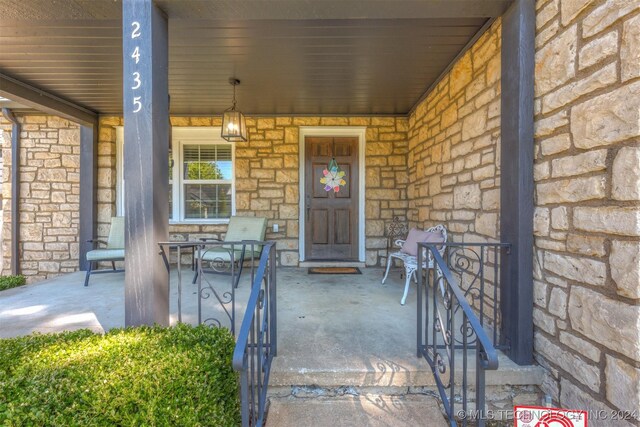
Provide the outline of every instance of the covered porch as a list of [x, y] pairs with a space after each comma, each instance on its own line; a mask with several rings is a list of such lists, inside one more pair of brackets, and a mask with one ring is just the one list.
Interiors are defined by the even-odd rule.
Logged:
[[[87, 239], [108, 235], [111, 216], [125, 216], [125, 275], [97, 276], [89, 289], [104, 294], [90, 311], [77, 306], [85, 290], [71, 285], [82, 273], [51, 279], [22, 290], [46, 299], [47, 284], [67, 290], [54, 311], [15, 290], [7, 296], [23, 306], [10, 310], [11, 319], [32, 318], [21, 330], [87, 326], [97, 329], [155, 323], [170, 325], [177, 321], [175, 271], [169, 275], [157, 253], [158, 243], [224, 236], [230, 216], [261, 216], [269, 221], [265, 239], [275, 241], [272, 269], [278, 264], [278, 352], [269, 386], [291, 388], [303, 384], [321, 387], [429, 387], [445, 396], [447, 385], [432, 378], [436, 362], [415, 357], [427, 347], [416, 340], [423, 320], [416, 317], [415, 286], [405, 308], [397, 303], [402, 286], [395, 278], [383, 286], [378, 284], [389, 253], [390, 227], [396, 218], [411, 228], [445, 224], [453, 242], [505, 242], [503, 267], [487, 279], [501, 296], [492, 300], [494, 313], [501, 313], [500, 342], [494, 339], [488, 350], [501, 346], [500, 363], [506, 367], [533, 363], [533, 126], [534, 2], [528, 1], [381, 2], [375, 9], [366, 1], [331, 2], [332, 7], [316, 8], [312, 2], [246, 2], [244, 10], [227, 8], [221, 1], [208, 9], [195, 2], [126, 0], [97, 10], [94, 2], [81, 6], [82, 32], [43, 5], [42, 29], [31, 40], [22, 14], [11, 25], [11, 52], [2, 66], [0, 93], [18, 104], [4, 113], [12, 129], [11, 243], [6, 262], [13, 272], [28, 272], [34, 279], [86, 267]], [[227, 78], [241, 78], [239, 106], [247, 113], [245, 135], [234, 141], [221, 141], [222, 113], [230, 96]], [[365, 269], [363, 275], [316, 279], [290, 266], [345, 261]], [[319, 190], [316, 172], [337, 159], [348, 175], [347, 187], [333, 195]], [[63, 67], [50, 66], [51, 59], [38, 45], [38, 37], [80, 38], [77, 50], [62, 40], [53, 54], [65, 59]], [[182, 321], [194, 322], [189, 281], [183, 283]], [[241, 283], [235, 300], [239, 314], [250, 297], [249, 283]], [[38, 64], [23, 60], [19, 45], [25, 40], [30, 53], [43, 56]], [[456, 311], [449, 320], [461, 320], [465, 332], [468, 318], [477, 319], [469, 307], [466, 318]], [[55, 120], [30, 117], [35, 110], [62, 118], [55, 131]], [[41, 213], [38, 198], [49, 198], [53, 214]], [[38, 152], [20, 162], [20, 145]], [[35, 183], [21, 187], [20, 174], [33, 174]], [[231, 329], [240, 329], [241, 313], [232, 320]], [[539, 384], [538, 378], [517, 383], [524, 386]], [[467, 304], [465, 296], [457, 295], [456, 305]], [[66, 74], [78, 76], [80, 83], [68, 81]], [[466, 286], [447, 279], [447, 287]], [[204, 179], [202, 165], [213, 167]], [[484, 348], [470, 359], [482, 360]], [[451, 350], [459, 350], [457, 342], [447, 342]]]

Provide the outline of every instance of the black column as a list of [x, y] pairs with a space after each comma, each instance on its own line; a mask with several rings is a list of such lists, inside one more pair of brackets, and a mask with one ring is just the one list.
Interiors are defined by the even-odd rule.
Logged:
[[156, 324], [169, 325], [169, 292], [168, 273], [159, 254], [158, 242], [168, 240], [168, 137], [169, 127], [168, 104], [168, 29], [166, 15], [149, 0], [123, 0], [124, 117], [125, 233], [125, 325]]
[[508, 356], [520, 365], [532, 363], [533, 338], [533, 224], [534, 195], [533, 170], [534, 146], [533, 142], [534, 128], [534, 73], [535, 9], [534, 0], [515, 0], [503, 16], [502, 24], [501, 131], [501, 240], [513, 244], [510, 253], [504, 254], [502, 259], [501, 284], [502, 333], [509, 347]]
[[98, 125], [80, 125], [80, 213], [79, 236], [80, 240], [79, 245], [79, 262], [80, 270], [86, 271], [87, 267], [86, 256], [87, 252], [93, 249], [93, 245], [87, 241], [96, 237], [97, 213], [97, 159]]

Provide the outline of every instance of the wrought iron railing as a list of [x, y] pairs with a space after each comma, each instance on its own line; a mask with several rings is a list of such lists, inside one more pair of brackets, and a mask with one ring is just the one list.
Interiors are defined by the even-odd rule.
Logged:
[[[160, 253], [169, 272], [171, 264], [176, 264], [177, 294], [177, 314], [179, 323], [194, 310], [197, 316], [186, 319], [186, 322], [228, 328], [236, 339], [233, 360], [233, 368], [239, 372], [242, 425], [247, 427], [262, 426], [265, 420], [267, 390], [272, 359], [276, 354], [277, 337], [276, 306], [276, 273], [275, 242], [248, 241], [226, 242], [204, 240], [188, 242], [160, 242]], [[248, 291], [247, 304], [240, 304], [244, 309], [242, 324], [237, 328], [237, 308], [238, 286], [243, 268], [250, 279], [251, 287]], [[193, 278], [185, 281], [197, 287], [196, 293], [197, 300], [195, 309], [186, 309], [183, 296], [185, 263], [190, 265]]]
[[[491, 301], [499, 308], [499, 252], [509, 249], [507, 244], [478, 244], [447, 243], [446, 261], [438, 251], [438, 245], [419, 243], [418, 255], [417, 352], [419, 357], [424, 357], [431, 367], [446, 414], [452, 426], [467, 425], [473, 419], [478, 426], [486, 425], [485, 400], [485, 371], [498, 369], [496, 345], [499, 339], [498, 327], [499, 323], [499, 309], [487, 310], [488, 304], [485, 300], [488, 280], [484, 267], [489, 263], [492, 273]], [[469, 377], [475, 368], [475, 382], [471, 385]], [[473, 410], [470, 397], [471, 389], [475, 390]], [[495, 252], [493, 258], [486, 258], [489, 250]], [[484, 329], [492, 324], [490, 336]]]
[[255, 277], [241, 327], [238, 336], [233, 358], [233, 368], [240, 373], [240, 382], [242, 421], [242, 427], [257, 426], [262, 426], [265, 421], [267, 398], [267, 389], [270, 373], [271, 363], [277, 352], [277, 332], [275, 243], [271, 242], [265, 245]]
[[507, 243], [469, 243], [447, 242], [444, 258], [451, 272], [477, 316], [481, 325], [490, 338], [493, 345], [496, 349], [504, 350], [508, 348], [501, 333], [502, 321], [502, 315], [500, 302], [501, 286], [509, 286], [500, 282], [500, 269], [502, 265], [503, 254], [509, 254], [511, 245]]
[[[243, 270], [249, 270], [244, 273], [250, 277], [251, 284], [254, 280], [258, 255], [265, 243], [260, 241], [248, 241], [226, 242], [210, 239], [204, 239], [197, 241], [173, 242], [164, 242], [160, 243], [161, 254], [168, 270], [172, 264], [176, 264], [177, 294], [177, 321], [182, 323], [185, 314], [191, 315], [193, 309], [186, 310], [184, 306], [185, 300], [183, 295], [185, 283], [196, 285], [196, 317], [188, 319], [188, 323], [205, 324], [212, 326], [226, 327], [236, 336], [237, 321], [236, 306], [236, 292]], [[192, 277], [185, 280], [184, 265], [189, 265]]]

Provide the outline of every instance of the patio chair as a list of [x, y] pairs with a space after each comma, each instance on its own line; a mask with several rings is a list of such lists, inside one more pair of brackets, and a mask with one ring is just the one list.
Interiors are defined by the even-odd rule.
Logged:
[[[264, 241], [267, 225], [267, 218], [257, 217], [242, 217], [234, 216], [230, 218], [228, 228], [223, 242], [260, 241]], [[196, 259], [195, 270], [195, 274], [192, 283], [196, 283], [198, 276], [199, 268], [201, 263], [208, 262], [222, 268], [201, 268], [204, 273], [231, 275], [231, 266], [227, 264], [231, 263], [232, 245], [221, 245], [219, 246], [210, 247], [205, 246], [201, 251], [196, 250], [194, 255]], [[234, 245], [233, 250], [233, 260], [235, 265], [234, 278], [234, 286], [237, 287], [239, 282], [242, 271], [245, 258], [254, 260], [260, 258], [262, 250], [262, 245], [254, 245], [252, 254], [250, 244], [245, 244], [241, 245]], [[221, 242], [221, 240], [212, 238], [202, 238], [202, 242], [213, 241], [217, 241]]]
[[[125, 271], [122, 269], [116, 269], [115, 262], [124, 260], [125, 256], [124, 217], [112, 217], [108, 239], [106, 242], [98, 239], [94, 239], [87, 241], [94, 244], [94, 248], [98, 245], [103, 245], [105, 248], [97, 248], [87, 252], [86, 259], [88, 262], [88, 267], [85, 279], [84, 286], [88, 286], [90, 276], [93, 274], [119, 272]], [[96, 270], [92, 269], [93, 263], [104, 262], [111, 262], [112, 269], [100, 270]]]
[[[447, 237], [447, 232], [444, 225], [438, 225], [427, 229], [423, 232], [415, 228], [410, 231], [406, 241], [399, 239], [395, 241], [395, 245], [401, 249], [399, 251], [390, 253], [388, 257], [385, 275], [382, 280], [383, 285], [388, 275], [393, 259], [398, 259], [403, 262], [405, 271], [405, 284], [404, 293], [401, 300], [401, 305], [405, 305], [411, 279], [417, 282], [416, 272], [418, 268], [417, 259], [417, 244], [419, 241], [432, 243], [446, 243]], [[434, 260], [430, 253], [425, 249], [423, 253], [424, 258], [423, 269], [434, 269]], [[438, 252], [442, 255], [444, 254], [445, 246], [444, 244], [438, 248]], [[435, 269], [435, 275], [439, 274], [438, 269]]]

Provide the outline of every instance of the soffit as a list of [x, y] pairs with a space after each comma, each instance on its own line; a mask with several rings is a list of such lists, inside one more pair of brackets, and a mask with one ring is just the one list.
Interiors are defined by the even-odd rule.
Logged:
[[[490, 17], [500, 14], [509, 2], [494, 0], [415, 1], [411, 0], [213, 0], [157, 0], [158, 4], [169, 16], [169, 76], [172, 114], [218, 114], [230, 105], [231, 89], [226, 80], [233, 75], [241, 80], [237, 98], [239, 109], [249, 114], [405, 114]], [[121, 2], [111, 0], [0, 0], [0, 72], [102, 114], [122, 112], [122, 87]]]

